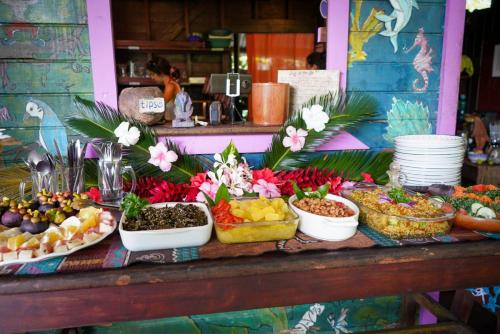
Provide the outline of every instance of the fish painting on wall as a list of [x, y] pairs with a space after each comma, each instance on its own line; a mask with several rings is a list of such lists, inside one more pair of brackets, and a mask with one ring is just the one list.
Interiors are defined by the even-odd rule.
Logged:
[[350, 67], [354, 61], [365, 61], [368, 55], [364, 50], [364, 45], [374, 36], [379, 33], [383, 26], [381, 22], [377, 20], [377, 16], [385, 14], [383, 10], [379, 10], [372, 8], [368, 17], [363, 22], [362, 26], [360, 26], [361, 13], [363, 0], [355, 1], [354, 14], [353, 16], [351, 12], [351, 24], [349, 36], [349, 44], [350, 48], [348, 54], [348, 63]]
[[[409, 21], [411, 17], [413, 8], [419, 9], [419, 7], [416, 0], [389, 0], [393, 8], [393, 12], [388, 15], [384, 14], [380, 14], [376, 16], [377, 19], [383, 22], [385, 26], [385, 30], [379, 33], [383, 36], [389, 37], [395, 53], [398, 51], [398, 35], [401, 30], [405, 28]], [[392, 25], [394, 20], [394, 26]]]

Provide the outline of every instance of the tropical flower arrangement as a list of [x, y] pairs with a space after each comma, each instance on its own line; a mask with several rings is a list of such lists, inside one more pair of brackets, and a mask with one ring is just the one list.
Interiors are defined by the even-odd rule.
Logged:
[[[299, 187], [315, 189], [325, 183], [331, 183], [330, 192], [338, 193], [348, 180], [385, 182], [385, 173], [392, 158], [392, 154], [388, 152], [346, 151], [320, 155], [313, 153], [320, 146], [344, 130], [354, 127], [373, 116], [376, 105], [374, 100], [366, 94], [354, 93], [347, 99], [342, 92], [337, 94], [331, 93], [311, 100], [289, 117], [279, 132], [273, 136], [271, 145], [263, 154], [261, 166], [250, 166], [244, 155], [240, 154], [233, 143], [229, 143], [226, 149], [212, 157], [188, 155], [173, 142], [167, 138], [157, 139], [151, 128], [126, 117], [115, 110], [101, 103], [96, 103], [76, 97], [75, 102], [80, 114], [73, 115], [66, 120], [67, 125], [79, 134], [98, 140], [116, 141], [126, 148], [126, 163], [131, 164], [139, 177], [136, 194], [152, 203], [171, 201], [205, 201], [214, 199], [221, 185], [225, 186], [231, 197], [258, 196], [269, 198], [293, 195], [292, 179]], [[96, 177], [91, 172], [86, 175], [86, 180], [91, 182]], [[97, 189], [92, 189], [90, 193], [97, 197]]]

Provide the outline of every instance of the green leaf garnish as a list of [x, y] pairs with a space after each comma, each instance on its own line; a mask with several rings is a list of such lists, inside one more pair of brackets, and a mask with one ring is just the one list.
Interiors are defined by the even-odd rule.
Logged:
[[389, 197], [397, 203], [407, 203], [411, 201], [411, 197], [410, 199], [407, 195], [406, 197], [405, 191], [401, 188], [391, 188], [387, 193]]
[[137, 218], [143, 208], [150, 204], [150, 203], [147, 199], [143, 199], [136, 195], [132, 193], [128, 193], [124, 198], [122, 202], [120, 207], [127, 219], [132, 219]]
[[227, 202], [229, 202], [231, 197], [226, 185], [223, 182], [219, 187], [216, 193], [215, 200], [215, 205], [216, 205], [223, 199]]
[[[296, 194], [298, 200], [300, 200], [304, 198], [316, 198], [320, 199], [326, 197], [331, 186], [331, 184], [330, 183], [326, 183], [322, 186], [318, 187], [316, 191], [311, 191], [309, 190], [312, 188], [307, 188], [302, 189], [293, 181], [291, 181], [292, 186], [295, 194]], [[308, 189], [309, 191], [305, 190]]]

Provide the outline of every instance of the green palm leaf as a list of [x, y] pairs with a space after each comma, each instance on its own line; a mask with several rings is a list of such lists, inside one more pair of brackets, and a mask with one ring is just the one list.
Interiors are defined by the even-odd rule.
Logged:
[[377, 184], [387, 184], [388, 178], [386, 173], [393, 158], [393, 153], [388, 151], [382, 151], [377, 153], [369, 151], [354, 150], [352, 151], [343, 151], [321, 156], [314, 159], [305, 164], [301, 168], [311, 167], [312, 168], [325, 169], [330, 171], [334, 171], [335, 174], [341, 176], [346, 179], [355, 181], [359, 181], [363, 179], [360, 173], [369, 173]]
[[203, 170], [203, 164], [201, 160], [194, 156], [187, 156], [173, 143], [167, 140], [167, 148], [176, 152], [178, 156], [178, 160], [172, 165], [172, 169], [166, 175], [158, 168], [148, 163], [150, 155], [148, 147], [156, 145], [156, 137], [152, 129], [148, 126], [126, 117], [114, 109], [100, 102], [95, 102], [76, 97], [74, 101], [79, 114], [68, 116], [65, 121], [68, 126], [76, 132], [82, 135], [93, 139], [108, 140], [115, 140], [114, 129], [119, 126], [121, 122], [128, 121], [132, 126], [136, 126], [142, 134], [137, 144], [127, 148], [127, 152], [126, 163], [131, 164], [138, 176], [149, 175], [161, 175], [167, 178], [171, 178], [181, 182], [186, 182], [198, 172]]
[[[263, 167], [267, 167], [273, 170], [288, 170], [296, 168], [308, 162], [308, 156], [306, 152], [313, 152], [320, 146], [328, 142], [342, 131], [354, 127], [363, 121], [374, 116], [377, 105], [376, 100], [367, 94], [353, 92], [347, 99], [344, 92], [338, 92], [312, 98], [306, 103], [287, 120], [278, 133], [274, 135], [270, 146], [264, 154], [263, 161]], [[302, 117], [302, 109], [310, 107], [315, 104], [320, 104], [329, 117], [329, 121], [323, 131], [319, 132], [311, 130], [305, 139], [305, 145], [301, 152], [292, 152], [290, 149], [283, 146], [283, 139], [287, 136], [286, 129], [289, 126], [306, 129], [306, 125]]]

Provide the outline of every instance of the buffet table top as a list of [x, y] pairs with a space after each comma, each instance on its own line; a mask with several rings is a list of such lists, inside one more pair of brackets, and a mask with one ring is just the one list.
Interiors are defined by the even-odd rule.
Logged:
[[[207, 313], [355, 298], [452, 289], [500, 284], [500, 240], [482, 237], [466, 241], [429, 243], [425, 240], [414, 240], [412, 244], [386, 246], [374, 245], [369, 248], [347, 248], [336, 250], [310, 250], [296, 253], [276, 252], [264, 253], [260, 255], [210, 259], [168, 264], [140, 263], [117, 269], [77, 270], [68, 270], [54, 274], [28, 275], [13, 275], [9, 273], [0, 277], [0, 332], [15, 332], [79, 326], [122, 321]], [[474, 233], [460, 230], [454, 235]], [[30, 314], [19, 322], [19, 314]]]

